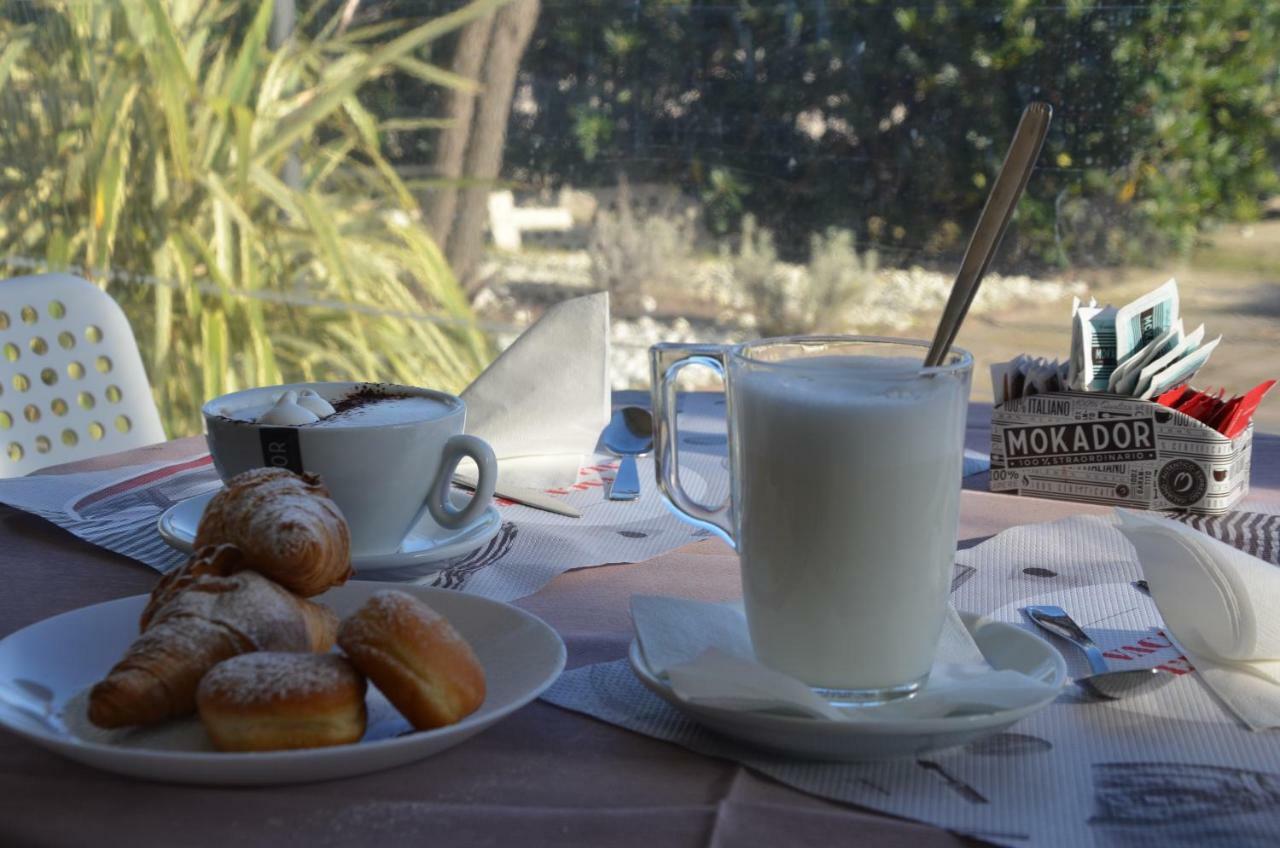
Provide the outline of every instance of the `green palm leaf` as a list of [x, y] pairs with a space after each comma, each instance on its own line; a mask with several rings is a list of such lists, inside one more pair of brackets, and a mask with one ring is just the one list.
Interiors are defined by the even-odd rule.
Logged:
[[259, 0], [246, 11], [239, 0], [109, 0], [93, 3], [37, 2], [48, 24], [36, 27], [0, 18], [0, 103], [8, 130], [0, 138], [0, 207], [0, 244], [6, 257], [43, 257], [51, 268], [90, 268], [121, 303], [134, 326], [166, 425], [173, 434], [198, 432], [203, 400], [248, 385], [303, 379], [396, 380], [460, 390], [492, 354], [451, 271], [421, 221], [411, 187], [391, 167], [380, 145], [386, 131], [435, 131], [447, 123], [431, 115], [378, 123], [360, 97], [363, 83], [390, 73], [406, 73], [434, 86], [474, 87], [417, 56], [419, 49], [505, 1], [480, 0], [419, 27], [390, 21], [338, 32], [336, 17], [274, 49], [266, 44], [274, 2]]

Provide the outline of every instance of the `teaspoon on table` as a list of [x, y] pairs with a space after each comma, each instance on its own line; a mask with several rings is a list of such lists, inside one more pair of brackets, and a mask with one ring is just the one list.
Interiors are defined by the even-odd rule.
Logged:
[[640, 487], [635, 457], [649, 453], [653, 444], [653, 419], [648, 409], [636, 406], [624, 406], [614, 411], [612, 417], [603, 434], [603, 441], [605, 448], [622, 459], [608, 496], [610, 500], [632, 500], [639, 497]]
[[1157, 689], [1171, 682], [1174, 678], [1173, 674], [1158, 668], [1115, 671], [1109, 669], [1101, 649], [1061, 607], [1049, 605], [1036, 605], [1023, 608], [1024, 612], [1031, 621], [1048, 632], [1070, 642], [1081, 650], [1085, 655], [1093, 674], [1074, 680], [1078, 685], [1091, 693], [1108, 700], [1118, 700]]

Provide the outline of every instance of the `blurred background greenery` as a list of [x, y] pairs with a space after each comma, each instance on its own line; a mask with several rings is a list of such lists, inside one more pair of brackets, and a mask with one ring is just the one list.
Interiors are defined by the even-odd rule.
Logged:
[[421, 24], [344, 22], [340, 11], [318, 6], [277, 50], [268, 45], [275, 4], [270, 0], [122, 0], [102, 2], [8, 3], [0, 20], [0, 163], [0, 250], [10, 275], [39, 269], [80, 269], [120, 301], [134, 327], [167, 431], [178, 434], [200, 431], [199, 406], [207, 399], [238, 388], [303, 379], [383, 379], [461, 389], [491, 355], [458, 283], [426, 228], [417, 198], [383, 155], [381, 136], [391, 127], [416, 130], [439, 126], [428, 117], [389, 124], [364, 108], [359, 92], [366, 83], [393, 70], [432, 86], [475, 86], [417, 57], [430, 43], [499, 6], [498, 0], [482, 0]]
[[738, 2], [576, 0], [547, 3], [523, 65], [535, 111], [514, 115], [506, 158], [514, 180], [592, 185], [613, 180], [622, 168], [632, 181], [675, 181], [702, 200], [711, 230], [737, 233], [746, 214], [772, 232], [783, 257], [803, 260], [812, 234], [833, 226], [852, 230], [859, 243], [875, 243], [887, 262], [904, 252], [947, 257], [962, 248], [1023, 106], [1044, 99], [1056, 107], [1053, 131], [1005, 247], [1005, 262], [1059, 266], [1129, 261], [1157, 250], [1186, 251], [1200, 229], [1221, 221], [1256, 219], [1261, 199], [1280, 188], [1280, 4], [1250, 0], [1037, 3], [1029, 0], [848, 0], [745, 0]]
[[[961, 251], [1024, 103], [1047, 99], [1057, 110], [1051, 137], [1004, 246], [999, 265], [1034, 271], [1131, 263], [1185, 253], [1218, 223], [1257, 219], [1280, 185], [1280, 4], [1231, 0], [1129, 3], [1009, 0], [491, 0], [0, 0], [0, 260], [9, 274], [78, 268], [120, 300], [134, 325], [169, 433], [195, 432], [202, 399], [243, 386], [299, 379], [387, 379], [459, 389], [493, 356], [494, 337], [474, 316], [488, 193], [498, 187], [546, 199], [563, 187], [670, 186], [691, 203], [632, 220], [627, 209], [595, 215], [588, 247], [591, 284], [618, 292], [620, 308], [651, 313], [650, 294], [622, 282], [640, 274], [669, 280], [658, 292], [688, 289], [686, 264], [717, 256], [736, 286], [724, 308], [757, 313], [747, 326], [766, 333], [819, 328], [888, 269], [918, 264], [947, 269]], [[691, 307], [673, 297], [672, 314]]]

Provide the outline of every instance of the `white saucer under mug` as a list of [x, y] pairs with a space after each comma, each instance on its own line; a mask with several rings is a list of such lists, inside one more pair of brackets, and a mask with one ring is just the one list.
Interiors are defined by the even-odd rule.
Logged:
[[[492, 539], [501, 528], [502, 520], [497, 508], [491, 505], [476, 521], [456, 531], [443, 531], [428, 520], [411, 529], [397, 550], [389, 553], [365, 554], [352, 550], [352, 566], [359, 573], [443, 563], [448, 560], [475, 550]], [[198, 524], [205, 508], [217, 491], [192, 497], [172, 506], [161, 515], [158, 521], [158, 533], [171, 546], [186, 553], [192, 552]], [[432, 535], [425, 535], [424, 529], [429, 530]]]
[[961, 612], [961, 617], [988, 662], [997, 670], [1012, 669], [1047, 683], [1053, 689], [1042, 700], [1019, 708], [941, 718], [902, 718], [841, 721], [728, 709], [683, 701], [647, 664], [638, 642], [632, 641], [628, 657], [633, 672], [645, 687], [708, 729], [761, 749], [791, 757], [832, 761], [860, 761], [912, 756], [929, 751], [955, 747], [1000, 731], [1051, 703], [1067, 680], [1067, 667], [1062, 655], [1045, 640], [1015, 625], [987, 620], [975, 614]]

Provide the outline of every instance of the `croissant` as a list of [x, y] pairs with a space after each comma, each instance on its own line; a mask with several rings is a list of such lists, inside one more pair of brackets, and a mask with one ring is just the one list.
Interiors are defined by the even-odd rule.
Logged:
[[[206, 575], [226, 577], [243, 570], [255, 570], [251, 563], [247, 563], [242, 553], [234, 545], [218, 545], [201, 548], [182, 566], [164, 575], [153, 589], [150, 599], [140, 618], [139, 632], [147, 630], [156, 613], [171, 600]], [[328, 606], [292, 596], [299, 604], [305, 619], [311, 652], [327, 652], [336, 642], [337, 617]]]
[[106, 728], [153, 724], [194, 712], [198, 682], [209, 669], [226, 658], [254, 651], [328, 651], [336, 636], [337, 616], [323, 605], [299, 598], [254, 571], [242, 571], [226, 576], [211, 573], [199, 575], [146, 618], [146, 628], [117, 665], [90, 691], [88, 717], [95, 725]]
[[202, 576], [211, 575], [226, 577], [246, 568], [243, 553], [233, 545], [224, 544], [199, 548], [185, 564], [163, 575], [152, 590], [149, 600], [140, 618], [139, 631], [145, 631], [154, 615], [166, 604]]
[[309, 597], [346, 582], [351, 575], [349, 530], [344, 517], [317, 476], [273, 468], [259, 468], [236, 475], [209, 502], [199, 524], [194, 544], [196, 551], [208, 545], [233, 544], [243, 553], [246, 568], [251, 568], [299, 595]]

